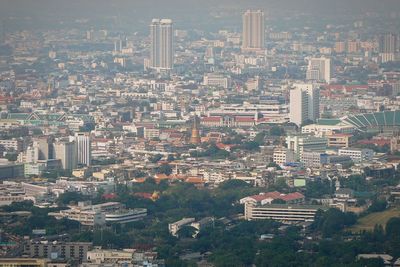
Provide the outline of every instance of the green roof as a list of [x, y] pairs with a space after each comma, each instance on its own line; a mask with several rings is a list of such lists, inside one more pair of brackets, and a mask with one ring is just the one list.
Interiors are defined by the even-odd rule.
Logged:
[[339, 124], [342, 121], [339, 119], [320, 119], [317, 121], [319, 125], [333, 125], [331, 126]]
[[30, 113], [9, 113], [7, 119], [23, 120], [26, 120], [30, 115]]
[[59, 120], [64, 114], [37, 114], [40, 120], [55, 121]]

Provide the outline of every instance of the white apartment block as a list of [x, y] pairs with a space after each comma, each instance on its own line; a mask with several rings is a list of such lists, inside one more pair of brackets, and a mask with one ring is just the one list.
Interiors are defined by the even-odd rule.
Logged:
[[290, 90], [290, 113], [289, 117], [291, 122], [299, 126], [308, 120], [314, 121], [318, 119], [320, 114], [319, 111], [319, 90], [315, 84], [294, 84], [294, 89]]
[[300, 160], [303, 156], [303, 152], [306, 151], [320, 152], [322, 153], [326, 151], [327, 145], [327, 140], [326, 138], [318, 137], [307, 135], [298, 135], [294, 136], [288, 136], [286, 137], [286, 141], [288, 149], [294, 151], [296, 159], [296, 160]]

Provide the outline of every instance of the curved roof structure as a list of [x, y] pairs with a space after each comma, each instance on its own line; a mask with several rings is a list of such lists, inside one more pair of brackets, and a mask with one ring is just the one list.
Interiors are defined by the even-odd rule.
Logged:
[[359, 129], [364, 129], [382, 127], [400, 127], [400, 110], [393, 111], [389, 111], [370, 113], [351, 115], [342, 118], [342, 121], [352, 125]]

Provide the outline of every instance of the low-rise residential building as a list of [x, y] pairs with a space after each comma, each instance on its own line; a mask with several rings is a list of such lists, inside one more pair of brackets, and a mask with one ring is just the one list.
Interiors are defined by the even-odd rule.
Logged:
[[81, 263], [82, 261], [86, 260], [87, 256], [87, 252], [92, 248], [92, 242], [74, 242], [52, 241], [46, 241], [26, 240], [24, 244], [23, 251], [23, 255], [27, 255], [28, 257], [41, 258], [55, 259], [57, 258], [61, 259], [76, 260]]
[[338, 155], [343, 156], [349, 156], [352, 160], [352, 161], [356, 163], [360, 163], [366, 161], [370, 161], [373, 159], [374, 155], [374, 151], [370, 149], [352, 148], [344, 148], [338, 150]]
[[274, 162], [279, 165], [282, 166], [288, 163], [296, 161], [295, 160], [295, 155], [293, 150], [290, 150], [284, 147], [276, 147], [273, 152], [273, 162]]

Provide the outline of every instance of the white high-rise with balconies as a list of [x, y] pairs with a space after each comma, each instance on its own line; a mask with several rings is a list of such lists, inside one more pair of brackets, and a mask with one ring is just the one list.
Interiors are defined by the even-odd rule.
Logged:
[[314, 121], [318, 119], [320, 114], [319, 111], [319, 88], [314, 84], [310, 84], [306, 83], [304, 84], [294, 84], [294, 89], [290, 90], [290, 122], [294, 123], [299, 126], [308, 121]]
[[173, 68], [174, 58], [173, 35], [173, 27], [172, 20], [168, 19], [153, 19], [150, 25], [151, 48], [150, 55], [150, 67], [159, 71], [166, 70], [170, 70]]
[[260, 10], [247, 10], [243, 15], [243, 27], [242, 50], [245, 51], [260, 51], [264, 49], [265, 45], [265, 21], [264, 12]]
[[318, 81], [322, 81], [328, 83], [330, 83], [331, 79], [331, 59], [322, 57], [320, 58], [311, 58], [308, 63], [308, 66], [306, 76], [307, 80]]

